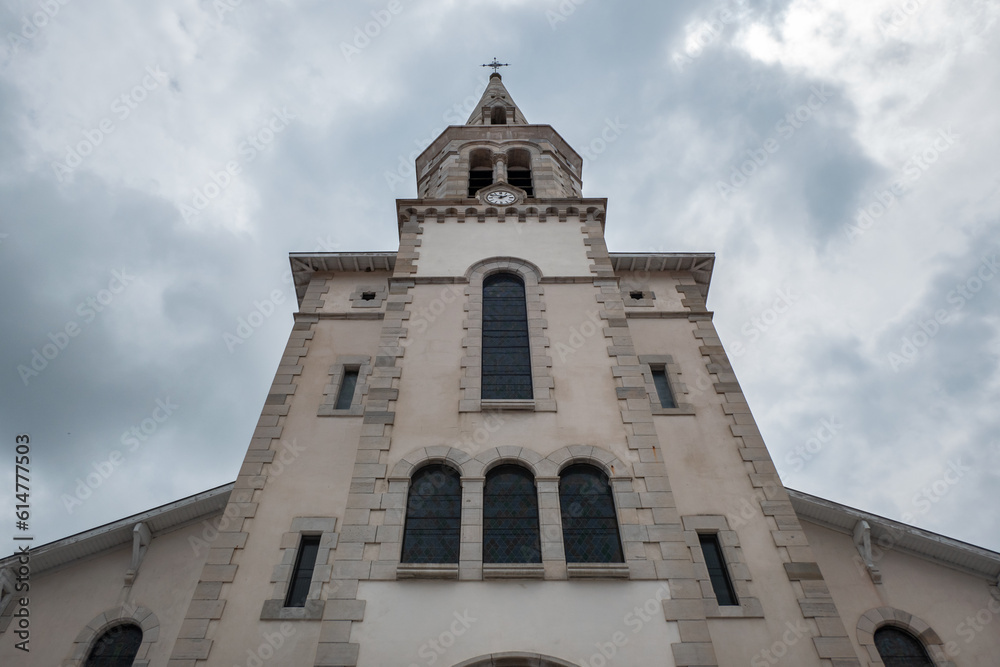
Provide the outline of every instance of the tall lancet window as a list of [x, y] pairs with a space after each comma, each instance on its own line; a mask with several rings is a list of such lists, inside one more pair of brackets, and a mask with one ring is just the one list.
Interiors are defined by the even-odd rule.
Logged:
[[115, 626], [104, 632], [92, 647], [85, 663], [85, 667], [131, 667], [142, 643], [143, 632], [137, 625], [129, 623]]
[[507, 173], [509, 183], [525, 191], [528, 197], [534, 197], [533, 191], [531, 170], [530, 163], [530, 153], [524, 149], [512, 149], [507, 153], [508, 161], [508, 166]]
[[482, 399], [532, 399], [531, 353], [530, 352], [524, 284], [520, 277], [507, 273], [498, 273], [487, 277], [483, 284], [482, 355]]
[[483, 501], [483, 563], [541, 563], [541, 557], [537, 492], [532, 474], [523, 467], [516, 465], [501, 465], [491, 470], [486, 476]]
[[459, 563], [461, 520], [461, 483], [459, 473], [449, 466], [436, 464], [423, 467], [412, 476], [409, 490], [402, 548], [401, 563]]
[[575, 464], [566, 468], [560, 475], [559, 487], [560, 503], [566, 560], [571, 563], [623, 563], [623, 554], [619, 538], [617, 518], [609, 478], [601, 471], [587, 464]]
[[493, 183], [493, 166], [490, 151], [485, 149], [478, 149], [471, 152], [470, 157], [469, 185], [468, 192], [469, 198], [474, 197], [478, 190]]

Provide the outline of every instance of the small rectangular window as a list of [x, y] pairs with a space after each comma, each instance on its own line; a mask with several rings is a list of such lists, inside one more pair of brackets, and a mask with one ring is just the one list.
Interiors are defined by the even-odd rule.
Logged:
[[356, 388], [359, 373], [359, 369], [345, 369], [339, 392], [337, 398], [335, 409], [340, 410], [347, 410], [351, 408]]
[[320, 535], [306, 535], [302, 537], [285, 604], [286, 607], [304, 607], [308, 595], [317, 556], [320, 539]]
[[653, 377], [654, 383], [658, 396], [661, 408], [675, 408], [677, 407], [672, 394], [670, 388], [665, 368], [651, 369]]
[[718, 539], [716, 534], [707, 535], [698, 535], [705, 559], [711, 582], [719, 605], [739, 605], [729, 575]]

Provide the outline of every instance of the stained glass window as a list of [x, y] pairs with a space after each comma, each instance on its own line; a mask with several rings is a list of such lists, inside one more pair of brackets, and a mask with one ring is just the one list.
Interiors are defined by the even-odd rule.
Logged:
[[567, 467], [561, 474], [559, 488], [564, 544], [567, 563], [600, 563], [623, 562], [623, 555], [619, 538], [618, 527], [612, 492], [607, 476], [601, 471], [584, 463]]
[[482, 360], [482, 399], [532, 399], [531, 363], [524, 284], [518, 276], [506, 273], [498, 273], [485, 278], [483, 286]]
[[409, 490], [401, 559], [402, 563], [457, 563], [459, 559], [461, 520], [461, 483], [459, 473], [449, 466], [435, 464], [423, 467], [412, 476]]
[[874, 640], [877, 651], [886, 667], [933, 667], [933, 663], [919, 641], [907, 632], [890, 626], [878, 628], [874, 634]]
[[719, 605], [738, 605], [739, 603], [732, 585], [718, 538], [716, 534], [701, 534], [699, 538], [712, 585]]
[[483, 558], [485, 563], [541, 563], [537, 494], [533, 478], [529, 471], [517, 465], [501, 465], [490, 471], [486, 478], [484, 490], [483, 525]]
[[95, 643], [89, 654], [84, 667], [131, 667], [141, 645], [143, 633], [139, 627], [130, 623], [115, 626], [106, 631]]
[[285, 603], [285, 607], [304, 607], [311, 584], [319, 547], [320, 535], [307, 535], [302, 537]]

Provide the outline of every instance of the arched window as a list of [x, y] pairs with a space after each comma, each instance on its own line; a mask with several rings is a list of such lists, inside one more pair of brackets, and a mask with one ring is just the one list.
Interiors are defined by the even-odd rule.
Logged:
[[143, 631], [136, 625], [128, 623], [114, 626], [103, 633], [93, 645], [85, 663], [84, 667], [131, 667], [142, 642]]
[[482, 399], [532, 399], [531, 361], [524, 284], [520, 277], [507, 273], [497, 273], [486, 278], [483, 283], [482, 358]]
[[478, 190], [493, 183], [493, 168], [490, 151], [485, 149], [478, 149], [471, 152], [470, 157], [469, 185], [468, 192], [469, 198], [474, 197]]
[[607, 563], [624, 561], [618, 529], [618, 525], [612, 492], [607, 476], [595, 467], [584, 464], [576, 464], [568, 467], [561, 473], [559, 487], [561, 513], [566, 561], [570, 563]]
[[496, 106], [492, 108], [491, 115], [491, 124], [494, 125], [507, 124], [506, 112], [506, 108], [502, 106]]
[[903, 630], [890, 626], [885, 626], [876, 630], [874, 637], [875, 646], [884, 664], [888, 667], [933, 667], [934, 665], [921, 643], [913, 636]]
[[537, 493], [532, 474], [523, 467], [516, 465], [501, 465], [491, 470], [486, 477], [484, 489], [483, 512], [483, 559], [485, 563], [541, 563]]
[[507, 175], [509, 183], [525, 191], [527, 197], [533, 197], [533, 191], [530, 160], [530, 153], [524, 149], [512, 149], [507, 153], [508, 163]]
[[459, 473], [449, 466], [436, 464], [423, 467], [411, 477], [402, 547], [401, 563], [459, 563], [461, 520], [461, 483]]

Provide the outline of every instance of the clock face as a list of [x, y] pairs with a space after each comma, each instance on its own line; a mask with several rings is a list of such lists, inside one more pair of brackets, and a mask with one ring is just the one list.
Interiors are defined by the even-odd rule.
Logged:
[[490, 204], [505, 205], [513, 203], [516, 199], [515, 195], [510, 192], [501, 190], [487, 194], [486, 199]]

